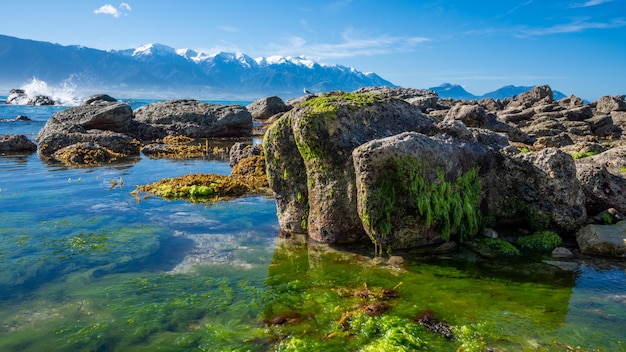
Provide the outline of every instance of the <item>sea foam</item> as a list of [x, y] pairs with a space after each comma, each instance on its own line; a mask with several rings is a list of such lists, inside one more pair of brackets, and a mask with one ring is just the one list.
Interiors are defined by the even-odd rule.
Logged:
[[27, 97], [33, 97], [39, 95], [47, 96], [53, 100], [56, 105], [64, 105], [73, 106], [78, 105], [85, 99], [77, 93], [76, 84], [72, 82], [72, 78], [71, 77], [65, 80], [58, 86], [49, 86], [46, 82], [35, 77], [33, 77], [31, 81], [21, 87], [24, 91]]

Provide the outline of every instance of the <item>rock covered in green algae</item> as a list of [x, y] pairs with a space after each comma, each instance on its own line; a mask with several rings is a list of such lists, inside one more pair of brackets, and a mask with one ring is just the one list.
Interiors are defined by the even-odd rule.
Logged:
[[[276, 193], [278, 210], [287, 209], [289, 218], [279, 215], [281, 227], [306, 229], [312, 238], [318, 241], [328, 243], [350, 242], [364, 237], [363, 225], [356, 211], [356, 192], [355, 177], [352, 160], [352, 150], [367, 141], [391, 136], [406, 131], [425, 131], [433, 128], [433, 121], [427, 118], [418, 108], [404, 101], [368, 94], [333, 92], [306, 100], [283, 117], [267, 132], [264, 145], [267, 152], [268, 173], [272, 187]], [[289, 186], [298, 183], [297, 187]]]
[[[535, 153], [523, 153], [510, 146], [506, 136], [482, 128], [468, 128], [462, 122], [453, 120], [438, 123], [422, 114], [419, 108], [402, 101], [384, 96], [336, 92], [307, 99], [279, 119], [266, 135], [264, 142], [270, 186], [276, 194], [279, 222], [283, 230], [308, 233], [311, 238], [324, 243], [350, 242], [362, 238], [366, 232], [376, 244], [394, 248], [425, 244], [452, 237], [472, 237], [478, 230], [480, 217], [486, 215], [497, 220], [517, 220], [539, 228], [552, 227], [562, 230], [573, 230], [582, 224], [586, 218], [584, 199], [571, 156], [552, 147]], [[421, 180], [430, 184], [423, 192], [411, 192], [409, 183]], [[390, 159], [401, 160], [410, 158], [412, 167], [402, 169], [389, 163]], [[403, 138], [414, 139], [412, 147], [398, 148]], [[379, 176], [400, 171], [398, 179], [382, 180]], [[468, 182], [476, 185], [477, 192], [464, 192]], [[430, 213], [420, 209], [426, 201], [435, 210]], [[470, 181], [470, 170], [477, 170], [479, 176]]]

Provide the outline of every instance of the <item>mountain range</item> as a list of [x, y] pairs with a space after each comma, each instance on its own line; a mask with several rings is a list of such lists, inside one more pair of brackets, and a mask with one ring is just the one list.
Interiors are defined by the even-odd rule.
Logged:
[[[460, 85], [448, 83], [445, 83], [439, 86], [427, 88], [436, 92], [440, 98], [451, 98], [461, 100], [478, 100], [486, 98], [501, 99], [516, 96], [524, 92], [530, 91], [535, 86], [517, 86], [511, 85], [505, 86], [494, 91], [489, 92], [479, 96], [473, 94], [467, 91]], [[555, 100], [559, 100], [567, 96], [559, 91], [553, 90], [553, 97]]]
[[228, 99], [258, 97], [276, 95], [287, 98], [303, 95], [303, 88], [313, 92], [322, 92], [334, 90], [352, 91], [365, 86], [396, 86], [374, 73], [364, 73], [346, 66], [321, 64], [302, 57], [278, 56], [253, 58], [241, 53], [220, 52], [210, 55], [187, 49], [176, 49], [160, 44], [148, 44], [135, 49], [103, 51], [82, 46], [67, 46], [0, 35], [0, 85], [17, 88], [34, 77], [53, 85], [61, 84], [68, 80], [84, 89], [96, 88], [101, 91], [155, 93], [154, 97], [172, 94], [210, 96], [214, 98], [224, 97]]
[[[158, 98], [174, 96], [206, 99], [245, 100], [276, 95], [284, 99], [303, 95], [303, 89], [313, 92], [325, 92], [335, 90], [351, 91], [368, 86], [397, 86], [374, 73], [365, 73], [346, 66], [321, 64], [306, 58], [286, 56], [276, 56], [253, 58], [242, 53], [219, 52], [210, 55], [188, 49], [176, 49], [160, 44], [148, 44], [135, 49], [105, 51], [77, 45], [67, 46], [0, 35], [0, 89], [18, 88], [34, 78], [55, 86], [61, 86], [69, 82], [82, 90], [119, 95]], [[517, 95], [534, 87], [507, 86], [481, 96], [472, 95], [459, 85], [445, 83], [440, 86], [428, 88], [438, 93], [439, 97], [469, 100], [490, 97], [500, 99]], [[554, 91], [555, 100], [565, 96], [561, 92]]]

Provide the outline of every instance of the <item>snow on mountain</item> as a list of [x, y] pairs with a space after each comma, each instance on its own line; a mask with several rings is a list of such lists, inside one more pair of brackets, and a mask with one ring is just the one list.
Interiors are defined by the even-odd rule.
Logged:
[[304, 57], [288, 56], [269, 56], [254, 59], [245, 54], [222, 52], [208, 54], [189, 49], [176, 49], [157, 43], [143, 45], [137, 48], [104, 51], [77, 46], [68, 46], [22, 39], [0, 35], [0, 76], [5, 84], [18, 86], [35, 77], [52, 85], [61, 83], [69, 77], [79, 77], [81, 81], [74, 81], [86, 89], [95, 89], [112, 93], [119, 90], [126, 92], [165, 92], [170, 95], [193, 97], [199, 96], [250, 98], [277, 95], [285, 99], [302, 95], [303, 87], [315, 92], [335, 90], [352, 91], [365, 86], [395, 86], [376, 74], [365, 74], [355, 69], [339, 65], [325, 65]]

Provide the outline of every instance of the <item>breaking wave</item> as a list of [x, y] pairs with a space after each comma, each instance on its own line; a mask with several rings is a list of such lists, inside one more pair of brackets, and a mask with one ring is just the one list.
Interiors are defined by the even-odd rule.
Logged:
[[40, 95], [46, 96], [52, 99], [56, 105], [64, 105], [73, 106], [78, 105], [85, 99], [77, 93], [77, 88], [71, 77], [65, 80], [59, 86], [49, 86], [46, 82], [34, 77], [33, 77], [31, 81], [21, 87], [24, 91], [27, 97], [32, 97]]

